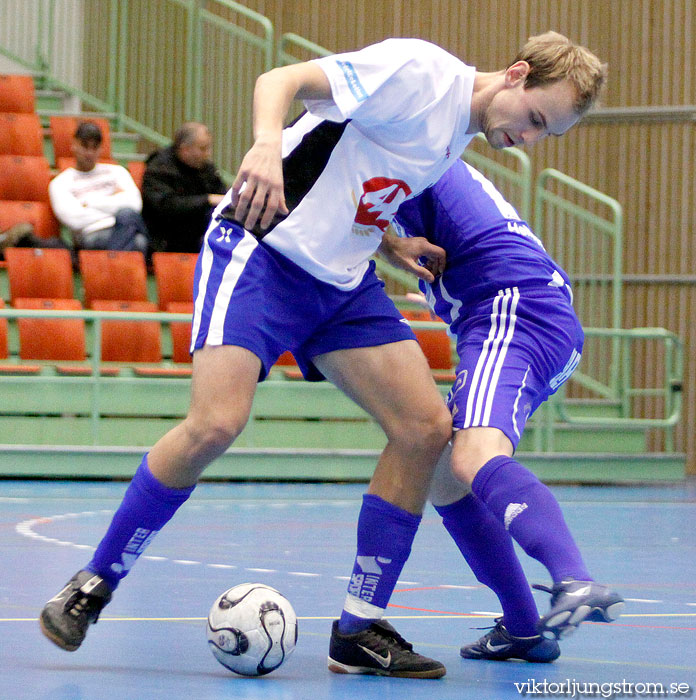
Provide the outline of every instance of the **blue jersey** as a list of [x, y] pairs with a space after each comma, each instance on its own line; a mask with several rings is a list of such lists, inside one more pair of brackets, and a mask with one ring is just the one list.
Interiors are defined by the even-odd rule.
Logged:
[[542, 243], [491, 182], [471, 166], [459, 160], [432, 186], [416, 197], [403, 203], [398, 210], [394, 228], [400, 236], [422, 236], [445, 249], [447, 256], [445, 271], [432, 285], [420, 283], [434, 312], [450, 325], [452, 332], [457, 333], [458, 320], [466, 318], [476, 304], [483, 299], [493, 297], [502, 289], [516, 287], [520, 289], [553, 286], [570, 290], [568, 277], [546, 252]]

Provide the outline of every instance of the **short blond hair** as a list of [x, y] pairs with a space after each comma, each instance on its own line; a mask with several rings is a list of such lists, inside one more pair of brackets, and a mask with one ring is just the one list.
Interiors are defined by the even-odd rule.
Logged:
[[565, 79], [569, 80], [577, 90], [577, 98], [573, 108], [580, 115], [588, 110], [597, 99], [605, 83], [607, 75], [607, 64], [603, 64], [598, 57], [586, 48], [575, 44], [562, 34], [553, 31], [549, 31], [529, 38], [512, 63], [524, 61], [529, 64], [530, 70], [525, 80], [524, 88], [529, 88], [546, 85]]

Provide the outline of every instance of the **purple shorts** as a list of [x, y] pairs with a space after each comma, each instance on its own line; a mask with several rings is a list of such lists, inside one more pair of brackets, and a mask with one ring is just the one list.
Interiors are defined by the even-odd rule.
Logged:
[[516, 287], [500, 291], [497, 296], [475, 306], [457, 329], [457, 347], [459, 358], [457, 377], [447, 398], [455, 430], [473, 427], [495, 427], [502, 431], [517, 448], [528, 417], [568, 379], [580, 360], [584, 336], [566, 290], [550, 286], [520, 290]]
[[194, 282], [194, 310], [191, 352], [206, 345], [236, 345], [248, 349], [260, 358], [262, 365], [260, 380], [264, 379], [271, 367], [286, 349], [292, 352], [306, 379], [317, 381], [324, 378], [311, 361], [318, 355], [340, 349], [376, 346], [407, 339], [415, 339], [413, 332], [384, 291], [384, 284], [377, 277], [372, 262], [360, 284], [354, 290], [344, 291], [319, 280], [236, 224], [226, 221], [211, 223], [198, 259]]

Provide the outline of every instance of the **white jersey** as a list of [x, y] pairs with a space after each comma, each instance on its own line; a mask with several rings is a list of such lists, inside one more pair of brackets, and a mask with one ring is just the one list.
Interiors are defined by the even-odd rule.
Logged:
[[72, 230], [84, 236], [113, 226], [115, 222], [115, 214], [121, 209], [125, 208], [140, 212], [142, 208], [142, 200], [140, 192], [128, 171], [117, 164], [97, 163], [91, 171], [84, 172], [73, 168], [68, 168], [55, 177], [49, 185], [49, 196], [53, 210], [60, 222]]
[[[389, 39], [356, 52], [335, 55], [315, 60], [329, 78], [333, 100], [305, 101], [308, 112], [283, 132], [283, 167], [286, 202], [291, 213], [276, 219], [266, 233], [258, 231], [264, 242], [319, 279], [346, 291], [355, 288], [360, 282], [384, 232], [401, 203], [435, 183], [465, 149], [473, 135], [467, 135], [475, 70], [434, 44], [416, 39]], [[229, 202], [229, 194], [217, 210], [222, 211]]]

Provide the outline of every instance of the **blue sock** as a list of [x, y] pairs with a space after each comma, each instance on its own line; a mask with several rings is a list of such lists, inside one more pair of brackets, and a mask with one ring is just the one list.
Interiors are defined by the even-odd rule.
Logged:
[[358, 632], [369, 627], [372, 622], [382, 617], [402, 569], [410, 553], [412, 543], [421, 518], [402, 509], [374, 495], [365, 494], [358, 522], [357, 543], [357, 556], [349, 585], [347, 598], [339, 623], [339, 632], [346, 634]]
[[536, 476], [512, 458], [505, 456], [499, 456], [489, 460], [479, 471], [472, 482], [472, 490], [488, 507], [527, 554], [541, 562], [549, 571], [554, 582], [572, 578], [583, 580], [591, 580], [581, 555], [567, 526], [559, 505], [552, 493]]
[[91, 560], [86, 568], [102, 577], [114, 590], [157, 533], [173, 516], [178, 508], [187, 500], [194, 488], [180, 489], [170, 489], [159, 482], [152, 474], [147, 465], [147, 455], [145, 455], [128, 488], [106, 534], [99, 544]]
[[443, 520], [444, 526], [452, 537], [478, 580], [495, 592], [502, 606], [505, 627], [514, 636], [526, 637], [537, 635], [536, 626], [539, 616], [532, 593], [514, 549], [512, 538], [491, 512], [474, 494], [470, 493], [459, 501], [445, 506], [434, 506]]

